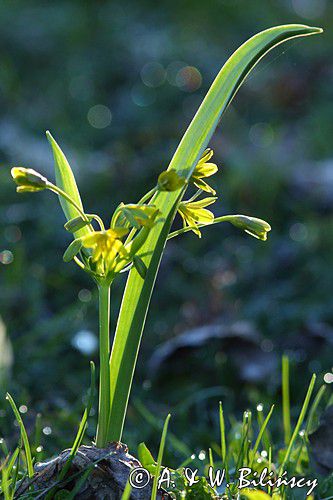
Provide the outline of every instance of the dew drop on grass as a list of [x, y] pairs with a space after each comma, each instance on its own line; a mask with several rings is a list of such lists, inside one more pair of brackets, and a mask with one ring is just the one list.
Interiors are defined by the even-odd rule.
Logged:
[[263, 410], [263, 405], [264, 404], [260, 403], [256, 406], [258, 407], [256, 408], [258, 412], [262, 412]]
[[196, 457], [196, 455], [194, 454], [193, 455], [192, 453], [191, 458], [193, 461]]
[[268, 454], [266, 450], [264, 450], [261, 452], [261, 456], [265, 458], [267, 458]]
[[25, 405], [21, 405], [19, 408], [19, 412], [23, 414], [27, 413], [28, 409], [29, 408]]
[[43, 446], [39, 445], [41, 446], [39, 446], [36, 448], [36, 452], [40, 453], [41, 452], [43, 451]]
[[52, 431], [51, 427], [47, 426], [45, 427], [44, 427], [42, 431], [44, 435], [49, 435], [53, 432]]
[[206, 457], [206, 452], [203, 450], [201, 450], [198, 455], [199, 460], [204, 460]]

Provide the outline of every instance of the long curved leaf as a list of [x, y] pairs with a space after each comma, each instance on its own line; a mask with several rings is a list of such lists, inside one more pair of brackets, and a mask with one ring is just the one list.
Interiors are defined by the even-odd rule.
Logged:
[[[109, 439], [120, 439], [139, 347], [148, 308], [160, 261], [181, 193], [179, 192], [158, 193], [153, 202], [162, 212], [165, 222], [153, 228], [141, 252], [147, 256], [143, 259], [148, 270], [145, 280], [140, 277], [135, 269], [131, 269], [122, 303], [110, 360], [111, 392], [111, 403]], [[265, 54], [278, 45], [288, 39], [320, 33], [322, 29], [296, 24], [291, 24], [271, 28], [257, 34], [244, 43], [227, 61], [217, 76], [181, 141], [168, 167], [182, 172], [189, 179], [197, 162], [208, 143], [222, 115], [246, 77]]]
[[[60, 147], [48, 130], [46, 134], [48, 140], [51, 146], [53, 152], [55, 171], [56, 185], [68, 194], [76, 203], [83, 212], [83, 207], [81, 199], [74, 175], [67, 159]], [[66, 218], [68, 221], [80, 215], [73, 205], [61, 197], [59, 197], [60, 203]], [[90, 233], [90, 229], [86, 226], [75, 232], [76, 237], [86, 234]]]

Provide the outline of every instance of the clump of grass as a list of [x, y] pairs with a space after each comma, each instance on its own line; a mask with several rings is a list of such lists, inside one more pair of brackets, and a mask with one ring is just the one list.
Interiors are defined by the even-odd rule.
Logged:
[[[278, 404], [273, 405], [257, 426], [250, 410], [245, 411], [241, 422], [234, 421], [230, 428], [226, 423], [221, 402], [218, 411], [219, 428], [211, 429], [217, 438], [208, 449], [208, 454], [202, 451], [198, 454], [193, 454], [181, 440], [170, 432], [167, 434], [170, 418], [170, 414], [160, 428], [159, 421], [141, 406], [137, 406], [142, 416], [162, 432], [157, 461], [145, 444], [141, 443], [138, 448], [138, 456], [142, 464], [153, 477], [152, 500], [157, 498], [158, 483], [162, 470], [167, 468], [170, 474], [171, 484], [167, 485], [165, 481], [161, 484], [176, 500], [198, 498], [203, 500], [212, 498], [263, 500], [270, 497], [276, 500], [304, 498], [286, 487], [277, 489], [258, 487], [239, 489], [237, 481], [239, 467], [250, 467], [253, 474], [246, 479], [255, 479], [265, 468], [272, 473], [273, 480], [286, 470], [289, 476], [303, 476], [309, 480], [314, 478], [309, 459], [308, 436], [325, 394], [325, 385], [321, 386], [313, 399], [316, 376], [313, 375], [293, 431], [289, 441], [283, 446], [284, 437], [275, 441], [269, 436], [262, 439], [269, 426], [273, 412]], [[31, 448], [26, 442], [27, 449], [21, 446], [26, 434], [23, 423], [20, 417], [21, 442], [12, 455], [6, 449], [2, 449], [8, 453], [1, 466], [1, 481], [0, 492], [6, 500], [13, 500], [17, 482], [28, 475], [37, 452], [32, 451], [30, 465], [26, 458], [26, 450]], [[60, 471], [56, 486], [47, 490], [30, 491], [19, 497], [24, 498], [54, 498], [57, 490], [67, 491], [68, 497], [73, 499], [96, 464], [94, 463], [79, 473], [65, 477], [69, 469]], [[171, 469], [162, 464], [165, 446], [171, 446], [186, 459], [177, 469]], [[93, 386], [93, 368], [89, 400], [72, 447], [70, 457], [74, 456], [82, 439], [90, 409]], [[282, 414], [285, 410], [283, 403], [286, 401], [284, 391], [290, 379], [283, 370], [282, 397]], [[187, 466], [195, 472], [196, 481], [191, 485], [183, 471]], [[127, 483], [122, 500], [130, 499], [131, 485]], [[209, 483], [209, 467], [213, 467], [214, 488]], [[330, 483], [325, 482], [325, 491], [333, 491], [333, 475]], [[70, 493], [65, 486], [75, 479], [75, 487]], [[258, 404], [256, 413], [264, 415], [263, 405]], [[321, 483], [316, 490], [316, 497], [320, 498]], [[225, 471], [222, 481], [218, 471]], [[305, 489], [300, 494], [304, 495]]]
[[[277, 500], [305, 498], [306, 487], [299, 491], [283, 486], [278, 488], [255, 486], [240, 489], [238, 482], [238, 470], [242, 467], [248, 467], [253, 471], [246, 479], [251, 480], [258, 480], [259, 475], [267, 468], [267, 474], [272, 473], [270, 478], [273, 482], [287, 470], [288, 477], [304, 477], [308, 481], [313, 481], [316, 476], [311, 467], [309, 456], [308, 437], [312, 421], [324, 396], [325, 386], [321, 386], [313, 399], [316, 376], [312, 375], [297, 421], [288, 441], [283, 445], [284, 431], [276, 442], [269, 436], [264, 441], [263, 437], [269, 425], [275, 407], [281, 405], [273, 404], [262, 421], [262, 425], [255, 425], [251, 411], [245, 411], [241, 422], [235, 421], [227, 433], [222, 403], [219, 406], [219, 430], [220, 436], [219, 443], [213, 442], [207, 453], [202, 450], [198, 455], [193, 454], [178, 469], [170, 469], [172, 480], [176, 486], [172, 486], [168, 489], [175, 499], [191, 498], [214, 499], [212, 498], [263, 500], [271, 498]], [[289, 386], [289, 371], [283, 369], [282, 384], [282, 416], [290, 410], [290, 399], [286, 397], [285, 392]], [[156, 463], [147, 449], [145, 455], [141, 455], [143, 463], [152, 474], [156, 474]], [[196, 471], [197, 480], [192, 486], [184, 473], [184, 467], [190, 467], [192, 471]], [[322, 498], [321, 493], [322, 486], [320, 483], [310, 498]], [[209, 472], [209, 467], [213, 467], [213, 477], [215, 481], [215, 487], [211, 488]], [[330, 491], [333, 495], [333, 474], [330, 480], [330, 485], [325, 484], [325, 492]], [[258, 404], [257, 413], [263, 415], [263, 405]], [[285, 356], [283, 362], [289, 366], [289, 360]], [[283, 407], [288, 400], [289, 408]], [[218, 471], [224, 471], [222, 476]], [[172, 445], [169, 439], [168, 445]], [[312, 397], [313, 402], [309, 404]]]

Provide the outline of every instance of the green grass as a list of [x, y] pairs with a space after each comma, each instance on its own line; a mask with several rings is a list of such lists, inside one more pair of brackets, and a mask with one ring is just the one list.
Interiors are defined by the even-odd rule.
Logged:
[[[211, 429], [213, 441], [202, 460], [201, 454], [193, 455], [176, 469], [169, 469], [175, 486], [169, 489], [175, 499], [191, 498], [213, 499], [215, 494], [207, 482], [208, 468], [213, 465], [214, 470], [225, 468], [228, 472], [226, 479], [218, 489], [219, 498], [238, 499], [241, 493], [246, 498], [257, 500], [265, 500], [263, 496], [253, 497], [254, 492], [261, 492], [263, 488], [252, 489], [249, 493], [237, 489], [237, 468], [247, 466], [251, 467], [253, 471], [259, 473], [266, 467], [277, 475], [286, 469], [289, 476], [295, 475], [310, 478], [317, 477], [310, 464], [308, 435], [321, 411], [330, 401], [325, 386], [321, 386], [313, 398], [316, 377], [312, 376], [311, 380], [298, 416], [287, 448], [283, 447], [284, 433], [282, 424], [280, 436], [273, 439], [270, 432], [263, 441], [263, 437], [270, 425], [274, 408], [282, 408], [281, 415], [283, 415], [283, 406], [276, 402], [272, 405], [262, 423], [258, 424], [253, 420], [251, 411], [245, 411], [241, 422], [229, 417], [226, 422], [221, 402], [217, 408], [219, 426]], [[154, 460], [153, 455], [142, 442], [140, 446], [138, 455], [144, 467], [148, 469], [153, 477], [152, 499], [155, 500], [157, 489], [157, 479], [162, 466], [167, 466], [163, 459], [165, 448], [171, 448], [184, 455], [189, 451], [184, 443], [180, 445], [182, 440], [168, 432], [170, 414], [162, 425], [148, 410], [141, 412], [143, 419], [148, 419], [149, 425], [162, 430], [157, 460]], [[32, 448], [30, 461], [26, 461], [26, 450], [19, 444], [12, 454], [4, 447], [1, 462], [2, 478], [0, 492], [6, 500], [12, 500], [17, 482], [28, 475], [28, 462], [30, 468], [36, 456], [36, 451]], [[56, 487], [44, 492], [45, 498], [53, 498], [56, 490], [65, 488], [70, 498], [77, 492], [93, 468], [89, 467], [80, 474], [69, 477], [60, 476]], [[85, 432], [92, 402], [94, 371], [92, 367], [90, 396], [72, 448], [72, 454], [76, 452]], [[265, 492], [276, 500], [303, 499], [304, 489], [300, 492], [281, 487], [279, 491], [266, 487]], [[191, 486], [184, 477], [183, 470], [185, 466], [198, 470], [198, 482]], [[333, 493], [333, 476], [322, 482], [326, 491]], [[30, 491], [24, 498], [36, 498], [41, 492]], [[315, 492], [315, 498], [321, 498], [321, 481]], [[66, 487], [74, 479], [75, 489], [70, 492]], [[130, 487], [128, 483], [123, 498], [129, 498]], [[284, 370], [281, 384], [288, 382]], [[27, 433], [23, 439], [30, 450]], [[24, 460], [19, 460], [21, 455]]]

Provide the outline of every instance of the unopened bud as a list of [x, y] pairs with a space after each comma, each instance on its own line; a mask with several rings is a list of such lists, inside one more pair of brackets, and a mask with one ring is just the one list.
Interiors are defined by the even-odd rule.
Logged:
[[73, 233], [80, 230], [81, 229], [87, 225], [90, 224], [93, 218], [89, 216], [87, 216], [87, 220], [85, 220], [80, 216], [70, 219], [70, 220], [64, 224], [64, 228], [68, 231]]
[[267, 240], [267, 233], [271, 230], [271, 226], [265, 221], [260, 219], [248, 216], [242, 215], [233, 215], [235, 216], [230, 216], [229, 221], [235, 226], [239, 228], [244, 230], [245, 232], [258, 239], [265, 241]]
[[82, 247], [82, 240], [79, 238], [71, 242], [71, 243], [66, 250], [63, 256], [64, 263], [65, 262], [69, 262], [78, 254]]
[[170, 169], [161, 173], [158, 178], [158, 189], [161, 191], [165, 191], [169, 192], [178, 190], [179, 189], [184, 186], [185, 182], [185, 180], [182, 176], [181, 178], [174, 169]]
[[47, 187], [48, 180], [43, 176], [34, 170], [21, 167], [15, 167], [11, 169], [11, 174], [15, 183], [18, 185], [17, 192], [31, 192], [43, 190]]

